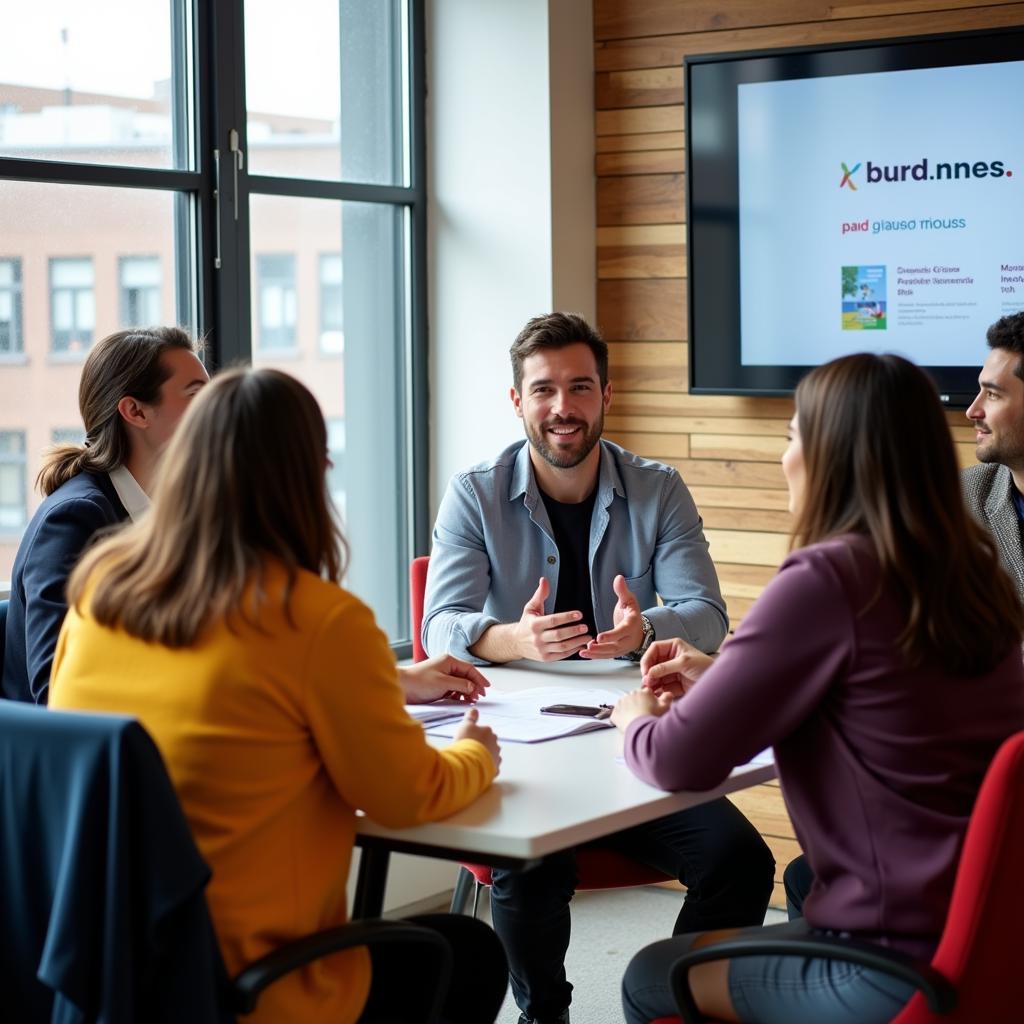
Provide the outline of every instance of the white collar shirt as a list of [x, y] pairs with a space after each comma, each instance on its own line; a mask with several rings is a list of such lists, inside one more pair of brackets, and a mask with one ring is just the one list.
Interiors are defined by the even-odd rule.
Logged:
[[131, 473], [125, 466], [121, 465], [109, 472], [109, 477], [122, 504], [133, 522], [137, 521], [150, 506], [150, 499]]

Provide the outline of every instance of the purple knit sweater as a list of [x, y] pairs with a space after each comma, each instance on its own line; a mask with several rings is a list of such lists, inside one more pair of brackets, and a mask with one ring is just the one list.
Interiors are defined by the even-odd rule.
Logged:
[[967, 821], [986, 768], [1002, 740], [1024, 727], [1024, 664], [1017, 645], [990, 673], [975, 677], [953, 676], [936, 663], [908, 670], [894, 645], [905, 616], [893, 595], [885, 593], [865, 612], [878, 583], [878, 565], [865, 538], [846, 536], [798, 550], [788, 558], [713, 665], [687, 695], [662, 716], [635, 720], [626, 731], [626, 761], [637, 776], [665, 790], [712, 788], [761, 749], [773, 745], [784, 796], [799, 839], [817, 879], [805, 906], [806, 919], [818, 928], [849, 932], [929, 957], [943, 927]]

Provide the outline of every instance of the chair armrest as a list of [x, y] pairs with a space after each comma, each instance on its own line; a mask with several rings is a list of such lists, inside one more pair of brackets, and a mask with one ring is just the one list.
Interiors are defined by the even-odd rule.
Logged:
[[439, 1013], [443, 997], [447, 989], [452, 969], [452, 953], [447, 941], [435, 930], [405, 922], [379, 919], [365, 919], [318, 932], [288, 944], [266, 955], [243, 969], [232, 982], [234, 1010], [241, 1015], [252, 1012], [261, 993], [265, 988], [286, 974], [322, 957], [350, 948], [362, 946], [407, 945], [410, 955], [425, 955], [437, 961], [437, 982], [427, 1021], [433, 1022]]
[[836, 959], [863, 966], [902, 980], [922, 993], [931, 1011], [940, 1015], [948, 1013], [955, 1007], [957, 1000], [956, 988], [929, 964], [919, 961], [899, 951], [856, 940], [837, 937], [765, 938], [750, 936], [731, 939], [692, 950], [678, 959], [671, 968], [670, 980], [674, 997], [684, 1024], [700, 1024], [704, 1020], [693, 999], [688, 980], [688, 971], [698, 964], [724, 959], [764, 955]]

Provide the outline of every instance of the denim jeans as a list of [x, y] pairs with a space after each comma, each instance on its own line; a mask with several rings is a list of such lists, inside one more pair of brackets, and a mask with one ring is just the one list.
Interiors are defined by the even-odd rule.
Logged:
[[[835, 960], [797, 957], [767, 956], [736, 958], [729, 964], [729, 991], [740, 1021], [764, 1024], [888, 1024], [915, 992], [911, 986], [880, 972]], [[670, 970], [676, 959], [689, 950], [696, 935], [682, 935], [650, 945], [636, 955], [627, 970], [622, 983], [623, 1010], [627, 1024], [646, 1024], [660, 1017], [674, 1016], [678, 1013], [670, 985]], [[744, 930], [744, 934], [770, 937], [815, 935], [803, 918], [765, 928]]]
[[[735, 806], [723, 798], [626, 830], [601, 840], [599, 845], [612, 848], [637, 861], [654, 867], [687, 885], [687, 892], [672, 934], [720, 928], [761, 924], [773, 887], [774, 859], [759, 834]], [[541, 1021], [555, 1019], [571, 1002], [572, 986], [566, 978], [564, 959], [570, 936], [570, 902], [578, 882], [575, 853], [570, 850], [547, 858], [541, 865], [524, 872], [492, 871], [491, 909], [493, 924], [508, 954], [512, 989], [516, 1003], [527, 1017]]]

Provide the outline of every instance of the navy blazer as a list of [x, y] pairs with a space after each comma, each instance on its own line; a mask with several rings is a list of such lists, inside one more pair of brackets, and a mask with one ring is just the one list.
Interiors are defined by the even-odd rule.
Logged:
[[211, 872], [200, 856], [155, 744], [136, 721], [120, 716], [66, 712], [0, 701], [0, 763], [4, 771], [0, 792], [0, 902], [4, 917], [0, 935], [0, 1003], [5, 1021], [62, 1024], [226, 1024], [234, 1019], [227, 1007], [226, 975], [203, 894]]
[[2, 684], [3, 696], [13, 700], [47, 703], [51, 667], [57, 640], [67, 609], [65, 590], [67, 578], [83, 551], [98, 531], [125, 521], [129, 517], [107, 474], [86, 472], [74, 476], [45, 499], [34, 515], [21, 541], [13, 568], [7, 623]]

